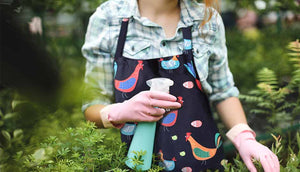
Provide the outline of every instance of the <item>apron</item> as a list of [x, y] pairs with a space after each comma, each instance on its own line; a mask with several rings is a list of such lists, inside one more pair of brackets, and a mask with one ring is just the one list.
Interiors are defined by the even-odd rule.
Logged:
[[[195, 69], [193, 58], [191, 35], [191, 27], [182, 28], [184, 43], [184, 49], [182, 54], [173, 56], [147, 60], [131, 59], [123, 56], [123, 52], [128, 26], [128, 19], [123, 19], [117, 45], [117, 49], [114, 61], [114, 90], [116, 102], [122, 102], [129, 99], [140, 92], [150, 89], [146, 82], [147, 80], [158, 77], [163, 77], [168, 78], [174, 81], [174, 85], [170, 87], [170, 93], [178, 98], [178, 102], [182, 104], [182, 108], [169, 111], [164, 116], [157, 124], [154, 147], [154, 153], [158, 159], [157, 164], [164, 167], [164, 171], [182, 171], [187, 172], [196, 171], [196, 172], [208, 169], [218, 169], [222, 171], [223, 167], [220, 163], [223, 158], [223, 149], [220, 135], [212, 117], [207, 97], [202, 90], [199, 77]], [[121, 135], [121, 140], [126, 143], [129, 148], [137, 123], [132, 123], [128, 122], [120, 129]]]

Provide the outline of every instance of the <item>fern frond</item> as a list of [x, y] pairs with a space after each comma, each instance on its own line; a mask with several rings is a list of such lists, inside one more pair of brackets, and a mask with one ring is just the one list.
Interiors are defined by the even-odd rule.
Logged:
[[285, 99], [287, 95], [291, 93], [292, 92], [291, 89], [290, 89], [286, 87], [282, 88], [279, 89], [279, 90], [275, 92], [271, 95], [270, 94], [271, 98], [270, 96], [271, 100], [272, 100], [277, 103], [281, 103], [286, 101]]
[[286, 103], [281, 106], [277, 108], [277, 111], [282, 112], [280, 111], [284, 111], [290, 109], [294, 109], [292, 108], [296, 107], [297, 104], [295, 103]]
[[290, 57], [289, 61], [293, 62], [294, 64], [293, 63], [294, 68], [299, 69], [300, 67], [300, 58], [298, 57]]
[[261, 83], [265, 84], [266, 85], [271, 85], [269, 86], [273, 89], [278, 88], [278, 81], [276, 76], [274, 72], [274, 71], [271, 70], [267, 68], [264, 68], [260, 70], [257, 74], [257, 80]]
[[288, 55], [290, 56], [290, 61], [294, 63], [293, 65], [295, 69], [295, 71], [293, 73], [292, 78], [288, 86], [290, 88], [292, 88], [299, 87], [300, 83], [300, 44], [298, 38], [296, 41], [290, 42], [288, 46], [286, 47], [291, 51]]
[[255, 114], [262, 114], [267, 115], [271, 114], [271, 112], [267, 110], [259, 109], [253, 109], [249, 112]]
[[298, 69], [294, 71], [293, 74], [292, 78], [289, 84], [290, 86], [295, 87], [299, 87], [300, 83], [300, 69]]
[[277, 106], [272, 102], [267, 101], [259, 103], [256, 105], [263, 108], [272, 109], [273, 109]]
[[242, 101], [243, 100], [248, 103], [254, 103], [261, 102], [264, 100], [260, 97], [254, 96], [244, 95], [240, 94], [242, 95], [239, 95], [239, 97]]
[[[285, 122], [286, 124], [292, 120], [292, 118], [288, 113], [284, 112], [278, 112], [274, 114], [271, 114], [273, 115], [267, 118], [267, 119], [270, 123], [274, 124], [279, 123], [277, 124], [283, 123], [281, 124], [282, 126]], [[280, 119], [280, 121], [277, 120]]]
[[263, 93], [266, 94], [264, 93], [272, 94], [274, 89], [278, 87], [274, 86], [271, 85], [263, 82], [262, 82], [260, 83], [256, 86], [264, 92], [261, 93]]
[[[296, 57], [300, 56], [299, 52], [292, 52], [287, 54], [290, 56], [296, 56]], [[289, 61], [297, 61], [295, 62], [299, 61], [297, 58], [294, 58]]]
[[290, 42], [288, 46], [287, 47], [291, 52], [287, 54], [290, 56], [290, 61], [294, 63], [294, 68], [295, 66], [296, 70], [300, 69], [300, 44], [298, 38], [296, 41]]
[[297, 40], [289, 43], [287, 47], [288, 49], [295, 52], [296, 53], [298, 54], [296, 54], [299, 58], [300, 54], [300, 43], [298, 39]]
[[257, 97], [261, 97], [263, 101], [264, 100], [269, 98], [272, 93], [273, 95], [273, 91], [269, 92], [268, 92], [264, 89], [260, 89], [262, 88], [254, 90], [253, 90], [249, 92], [249, 95], [252, 95]]

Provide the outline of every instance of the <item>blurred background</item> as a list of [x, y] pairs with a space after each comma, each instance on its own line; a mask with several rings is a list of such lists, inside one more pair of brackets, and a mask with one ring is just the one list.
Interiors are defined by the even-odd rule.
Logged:
[[[0, 70], [0, 171], [128, 171], [124, 165], [125, 156], [124, 145], [119, 141], [118, 131], [113, 129], [105, 130], [95, 129], [94, 125], [86, 122], [81, 111], [81, 104], [85, 66], [85, 60], [82, 56], [81, 51], [89, 18], [96, 8], [106, 0], [88, 0], [84, 1], [74, 0], [46, 0], [42, 1], [26, 0], [0, 0], [1, 20], [0, 51], [1, 55]], [[238, 1], [222, 0], [220, 10], [225, 25], [230, 68], [234, 76], [236, 84], [241, 93], [241, 99], [250, 125], [257, 133], [257, 139], [271, 148], [280, 158], [282, 171], [300, 170], [300, 139], [299, 135], [300, 125], [300, 46], [299, 42], [300, 34], [300, 0], [248, 0]], [[215, 117], [222, 132], [226, 156], [223, 162], [226, 170], [247, 171], [235, 151], [224, 135], [225, 129], [214, 112]], [[152, 171], [161, 171], [159, 167], [154, 166]], [[257, 168], [262, 169], [257, 162]]]

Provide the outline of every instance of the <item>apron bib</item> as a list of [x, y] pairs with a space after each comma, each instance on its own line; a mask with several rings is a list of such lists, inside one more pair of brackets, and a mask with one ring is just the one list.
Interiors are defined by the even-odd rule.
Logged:
[[[174, 85], [170, 87], [170, 93], [178, 98], [178, 102], [182, 104], [181, 108], [167, 112], [164, 116], [157, 124], [154, 147], [154, 153], [157, 157], [159, 165], [164, 167], [164, 171], [182, 171], [189, 172], [194, 171], [198, 172], [207, 169], [218, 169], [222, 171], [223, 167], [220, 163], [223, 158], [223, 151], [221, 138], [211, 113], [207, 97], [202, 90], [200, 80], [195, 68], [193, 58], [191, 35], [191, 27], [182, 28], [184, 43], [184, 49], [182, 54], [173, 56], [147, 60], [131, 59], [123, 56], [123, 52], [128, 26], [128, 19], [123, 19], [117, 45], [117, 49], [114, 61], [114, 85], [115, 101], [118, 103], [129, 99], [140, 92], [150, 89], [146, 82], [147, 80], [158, 77], [163, 77], [168, 78], [174, 81]], [[120, 129], [122, 141], [126, 143], [129, 148], [136, 127], [139, 123], [132, 123], [128, 122]]]

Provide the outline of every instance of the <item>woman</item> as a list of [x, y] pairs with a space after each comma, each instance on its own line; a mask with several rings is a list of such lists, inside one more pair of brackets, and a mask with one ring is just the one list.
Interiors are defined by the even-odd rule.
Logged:
[[[115, 127], [121, 129], [122, 141], [130, 145], [136, 122], [147, 121], [158, 121], [154, 149], [154, 154], [158, 154], [166, 171], [178, 171], [185, 170], [200, 171], [208, 169], [224, 169], [220, 163], [223, 158], [223, 152], [218, 130], [213, 120], [209, 105], [216, 109], [225, 126], [229, 129], [226, 135], [233, 143], [250, 171], [256, 171], [251, 159], [256, 158], [261, 162], [265, 171], [279, 171], [279, 163], [277, 157], [266, 147], [256, 141], [254, 132], [248, 125], [240, 102], [237, 97], [239, 93], [234, 84], [232, 75], [228, 67], [227, 52], [225, 41], [224, 27], [221, 17], [212, 6], [218, 4], [210, 0], [206, 0], [204, 4], [189, 0], [109, 0], [100, 6], [90, 19], [85, 42], [82, 49], [83, 54], [87, 60], [85, 80], [87, 84], [88, 98], [83, 108], [86, 119], [94, 122], [101, 128]], [[170, 94], [150, 91], [145, 81], [158, 77], [170, 78], [175, 84], [170, 88]], [[172, 166], [167, 166], [167, 162], [171, 162]]]

